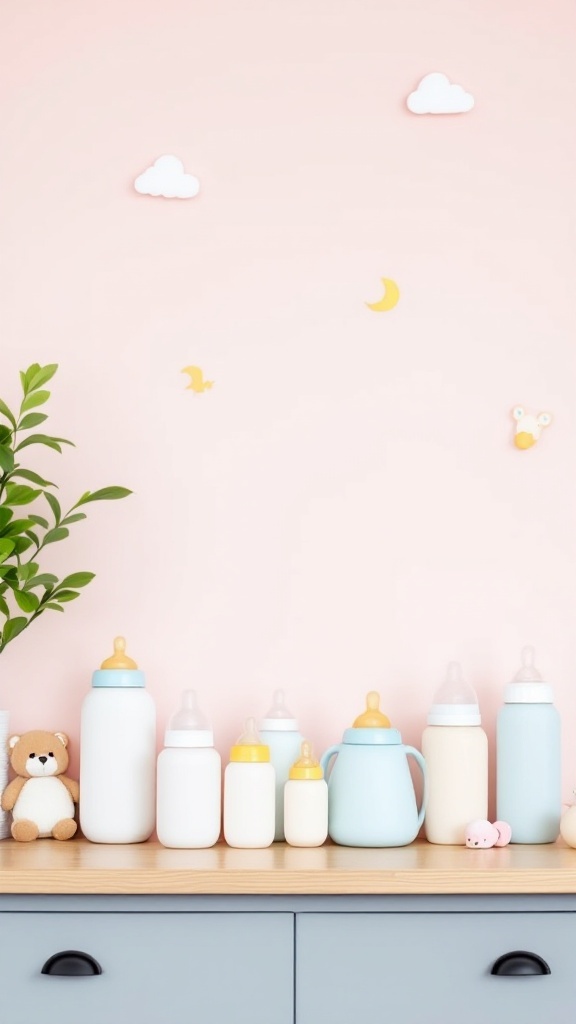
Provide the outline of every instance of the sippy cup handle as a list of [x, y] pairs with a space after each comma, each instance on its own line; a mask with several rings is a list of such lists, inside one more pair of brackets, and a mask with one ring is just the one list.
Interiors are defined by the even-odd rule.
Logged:
[[329, 760], [335, 755], [339, 753], [341, 745], [337, 744], [327, 749], [321, 757], [320, 760], [320, 764], [323, 771], [324, 777], [327, 781], [328, 776], [327, 773], [327, 768]]
[[414, 757], [421, 771], [423, 780], [423, 788], [421, 806], [418, 815], [418, 828], [420, 828], [424, 820], [426, 806], [428, 793], [428, 788], [427, 771], [424, 757], [417, 749], [410, 746], [405, 746], [405, 753], [409, 756]]

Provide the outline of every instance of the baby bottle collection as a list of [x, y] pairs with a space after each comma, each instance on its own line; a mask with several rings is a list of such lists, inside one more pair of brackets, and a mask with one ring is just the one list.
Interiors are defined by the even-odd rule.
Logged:
[[[488, 822], [488, 738], [482, 726], [478, 697], [457, 663], [451, 662], [429, 708], [419, 750], [403, 743], [401, 735], [380, 707], [380, 695], [373, 690], [366, 695], [365, 705], [337, 743], [317, 758], [310, 741], [286, 706], [284, 691], [276, 690], [264, 718], [247, 717], [238, 739], [231, 748], [223, 772], [211, 725], [193, 690], [185, 690], [165, 732], [163, 749], [157, 757], [155, 706], [142, 671], [127, 653], [124, 638], [115, 638], [113, 654], [95, 671], [81, 710], [79, 825], [84, 836], [93, 843], [116, 844], [142, 843], [156, 830], [159, 842], [168, 848], [200, 849], [214, 846], [222, 838], [231, 848], [258, 849], [283, 841], [294, 847], [320, 847], [328, 837], [336, 844], [353, 847], [402, 847], [414, 842], [422, 829], [429, 844], [481, 847], [553, 843], [561, 832], [561, 729], [551, 687], [536, 669], [533, 648], [524, 648], [518, 673], [505, 685], [496, 727], [496, 823]], [[568, 815], [562, 834], [569, 845], [576, 845], [575, 817]], [[15, 822], [19, 807], [8, 802]], [[114, 760], [102, 755], [113, 748]]]

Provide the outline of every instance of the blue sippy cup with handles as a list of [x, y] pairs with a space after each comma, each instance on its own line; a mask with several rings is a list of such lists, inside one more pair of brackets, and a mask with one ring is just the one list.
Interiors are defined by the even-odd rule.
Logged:
[[[379, 694], [372, 690], [367, 696], [367, 708], [354, 722], [353, 727], [345, 730], [342, 743], [329, 748], [321, 757], [321, 765], [328, 780], [329, 822], [329, 836], [339, 845], [358, 847], [392, 847], [408, 845], [415, 839], [424, 820], [427, 782], [425, 761], [421, 753], [413, 747], [404, 745], [398, 730], [391, 727], [389, 719], [379, 709]], [[424, 786], [421, 807], [417, 808], [416, 799], [407, 757], [412, 756], [417, 762], [422, 773]], [[336, 757], [329, 775], [327, 770], [330, 759]]]

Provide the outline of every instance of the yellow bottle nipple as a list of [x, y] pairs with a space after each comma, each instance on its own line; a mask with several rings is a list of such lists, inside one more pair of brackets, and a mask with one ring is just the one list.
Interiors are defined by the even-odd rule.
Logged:
[[370, 691], [367, 695], [366, 700], [366, 710], [356, 718], [353, 724], [353, 728], [390, 728], [391, 724], [389, 718], [379, 710], [380, 696], [378, 692], [374, 691]]
[[270, 762], [270, 750], [268, 746], [261, 743], [260, 737], [256, 725], [256, 719], [252, 717], [246, 720], [244, 733], [240, 737], [235, 745], [232, 746], [230, 753], [230, 761], [235, 762]]
[[323, 771], [318, 761], [313, 757], [311, 744], [307, 741], [303, 741], [301, 745], [301, 756], [294, 763], [290, 769], [289, 774], [289, 778], [293, 780], [317, 780], [323, 778]]
[[124, 637], [119, 636], [114, 639], [114, 654], [110, 657], [104, 660], [101, 665], [101, 669], [137, 669], [137, 665], [135, 661], [125, 654], [126, 642]]

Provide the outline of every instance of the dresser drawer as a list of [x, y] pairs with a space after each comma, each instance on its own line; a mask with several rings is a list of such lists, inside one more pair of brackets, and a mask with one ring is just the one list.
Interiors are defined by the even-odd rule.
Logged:
[[[293, 1024], [293, 938], [294, 916], [290, 913], [102, 913], [16, 912], [0, 914], [2, 941], [0, 965], [3, 1017], [12, 1024], [30, 1024], [34, 1020], [47, 1024], [117, 1024], [167, 1024], [174, 1021], [207, 1024]], [[102, 968], [102, 974], [80, 977], [42, 974], [42, 967], [52, 955], [70, 949], [91, 955]]]
[[[381, 1023], [394, 1018], [408, 1024], [533, 1024], [572, 1019], [576, 1003], [576, 970], [573, 963], [576, 944], [576, 915], [572, 913], [523, 912], [513, 913], [403, 913], [298, 914], [296, 921], [296, 1024], [350, 1024], [355, 1021]], [[539, 955], [549, 965], [551, 974], [516, 976], [491, 974], [491, 967], [500, 956], [519, 949]]]

